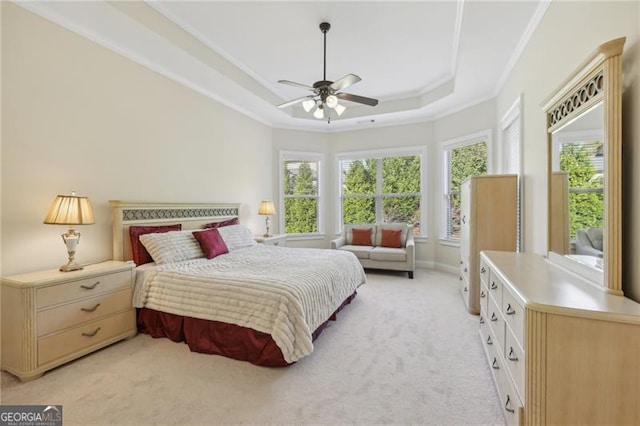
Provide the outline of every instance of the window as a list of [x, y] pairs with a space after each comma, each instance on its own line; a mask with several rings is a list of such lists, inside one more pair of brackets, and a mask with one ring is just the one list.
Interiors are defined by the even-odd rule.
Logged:
[[339, 174], [340, 216], [340, 225], [360, 223], [390, 223], [394, 222], [406, 223], [412, 226], [414, 235], [421, 235], [425, 234], [423, 211], [424, 190], [423, 175], [423, 160], [426, 156], [426, 150], [422, 148], [409, 148], [400, 150], [371, 151], [338, 155]]
[[569, 193], [569, 226], [570, 238], [574, 238], [577, 229], [602, 228], [604, 218], [604, 169], [603, 142], [602, 131], [577, 131], [575, 132], [567, 132], [557, 137], [554, 135], [552, 163], [554, 171], [564, 171], [568, 173]]
[[281, 205], [280, 210], [284, 212], [281, 216], [281, 227], [287, 235], [308, 235], [322, 232], [320, 218], [320, 167], [322, 159], [322, 154], [307, 153], [281, 152], [280, 157], [281, 161], [280, 192]]
[[488, 147], [490, 143], [490, 131], [481, 133], [446, 142], [442, 145], [443, 161], [443, 190], [442, 239], [456, 241], [460, 240], [460, 191], [462, 183], [468, 176], [486, 174], [488, 167]]

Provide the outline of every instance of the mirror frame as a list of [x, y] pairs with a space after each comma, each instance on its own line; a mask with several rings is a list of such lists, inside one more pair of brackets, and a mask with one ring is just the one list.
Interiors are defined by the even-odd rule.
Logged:
[[[548, 215], [547, 248], [549, 260], [560, 262], [610, 293], [622, 295], [621, 269], [622, 251], [621, 236], [622, 198], [621, 194], [622, 156], [621, 150], [622, 74], [622, 61], [621, 57], [626, 36], [602, 44], [540, 105], [546, 111], [548, 162], [547, 168], [548, 196]], [[603, 252], [604, 271], [601, 279], [594, 279], [595, 273], [589, 267], [580, 265], [575, 261], [564, 261], [565, 257], [551, 252], [551, 224], [552, 141], [554, 132], [577, 118], [600, 102], [603, 102], [604, 114], [603, 130], [605, 163], [604, 182], [604, 229]]]

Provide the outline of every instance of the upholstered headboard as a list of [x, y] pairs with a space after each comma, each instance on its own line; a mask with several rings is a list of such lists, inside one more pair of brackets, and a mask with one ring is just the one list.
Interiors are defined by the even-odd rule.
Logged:
[[110, 200], [109, 203], [112, 209], [113, 260], [132, 260], [131, 244], [129, 236], [129, 226], [134, 225], [148, 226], [153, 225], [167, 225], [181, 223], [183, 229], [199, 229], [208, 223], [238, 218], [240, 203], [180, 203], [158, 202], [135, 202], [115, 200]]

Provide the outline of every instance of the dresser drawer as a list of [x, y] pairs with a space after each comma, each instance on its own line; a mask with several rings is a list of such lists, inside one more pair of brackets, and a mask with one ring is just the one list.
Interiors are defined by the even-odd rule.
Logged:
[[506, 366], [515, 384], [515, 390], [518, 394], [521, 400], [524, 400], [525, 367], [525, 355], [523, 350], [515, 340], [514, 336], [507, 330], [505, 338], [505, 351], [504, 353]]
[[461, 275], [468, 284], [469, 281], [469, 264], [467, 259], [463, 257], [462, 257], [460, 261], [460, 277]]
[[128, 287], [124, 289], [116, 292], [99, 295], [99, 296], [80, 300], [69, 304], [63, 305], [48, 309], [40, 310], [37, 314], [37, 336], [39, 337], [62, 329], [79, 325], [85, 322], [92, 321], [117, 312], [132, 309], [132, 300], [131, 289]]
[[524, 308], [517, 301], [507, 287], [504, 287], [503, 294], [502, 311], [506, 320], [507, 325], [514, 335], [518, 343], [522, 347], [524, 347]]
[[493, 333], [496, 338], [495, 345], [499, 350], [501, 355], [504, 350], [504, 344], [505, 324], [504, 319], [497, 304], [495, 302], [492, 297], [490, 297], [489, 304], [489, 308], [487, 312], [487, 320], [491, 329]]
[[479, 274], [481, 282], [488, 286], [489, 279], [490, 269], [483, 257], [480, 257], [480, 267]]
[[499, 375], [498, 382], [498, 391], [502, 410], [507, 424], [510, 425], [520, 425], [520, 417], [522, 416], [523, 406], [518, 396], [514, 391], [513, 385], [506, 370], [502, 370]]
[[127, 311], [76, 327], [64, 332], [44, 338], [38, 339], [38, 367], [66, 356], [125, 334], [130, 330], [132, 335], [135, 333], [135, 311], [132, 309]]
[[38, 288], [36, 293], [37, 305], [37, 309], [76, 299], [93, 296], [125, 287], [131, 287], [132, 274], [130, 270], [120, 272], [95, 276], [61, 284]]
[[[489, 358], [490, 353], [493, 357], [493, 348], [495, 345], [495, 337], [491, 331], [491, 330], [486, 319], [486, 312], [483, 308], [480, 313], [479, 326], [480, 336], [488, 358]], [[489, 359], [490, 361], [493, 359]]]
[[502, 291], [503, 285], [501, 281], [494, 271], [490, 269], [489, 274], [489, 278], [488, 287], [489, 293], [494, 299], [500, 307], [502, 303]]
[[480, 302], [480, 309], [486, 311], [484, 312], [488, 311], [488, 307], [489, 293], [487, 286], [483, 282], [480, 287], [480, 292], [479, 296]]

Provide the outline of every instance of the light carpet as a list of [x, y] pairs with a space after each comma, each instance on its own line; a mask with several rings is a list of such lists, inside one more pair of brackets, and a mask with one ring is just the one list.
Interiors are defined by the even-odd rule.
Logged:
[[261, 367], [221, 357], [190, 352], [186, 345], [143, 335], [116, 344], [50, 371], [35, 381], [23, 383], [3, 371], [0, 398], [1, 404], [63, 404], [64, 425], [116, 424], [125, 425], [167, 424], [191, 425], [202, 424], [412, 424], [449, 425], [504, 424], [499, 402], [478, 334], [478, 317], [467, 313], [457, 289], [457, 276], [428, 269], [419, 269], [412, 281], [403, 274], [367, 271], [368, 283], [359, 288], [357, 297], [338, 314], [338, 320], [325, 329], [316, 341], [313, 353], [290, 367], [278, 369]]

